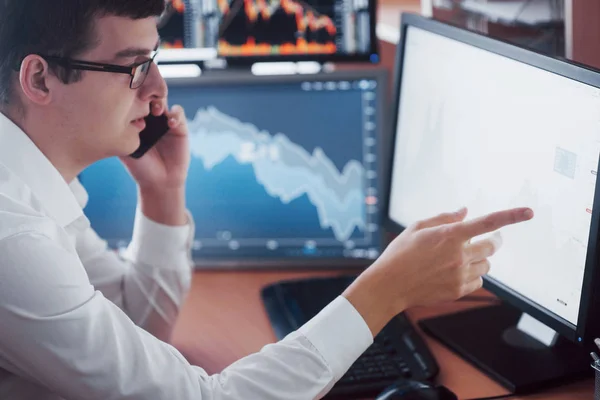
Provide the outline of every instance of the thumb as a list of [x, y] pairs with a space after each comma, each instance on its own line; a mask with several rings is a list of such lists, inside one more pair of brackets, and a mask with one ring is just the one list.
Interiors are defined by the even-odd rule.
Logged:
[[430, 228], [441, 225], [454, 223], [462, 221], [466, 217], [468, 209], [464, 207], [456, 211], [448, 213], [443, 213], [431, 218], [424, 220], [420, 221], [417, 225], [418, 230]]

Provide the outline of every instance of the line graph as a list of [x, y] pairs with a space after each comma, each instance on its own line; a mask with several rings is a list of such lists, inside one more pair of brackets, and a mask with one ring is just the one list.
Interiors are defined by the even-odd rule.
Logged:
[[[295, 0], [234, 0], [230, 6], [225, 0], [218, 3], [223, 17], [219, 34], [219, 52], [224, 55], [262, 55], [276, 53], [284, 55], [293, 54], [331, 54], [337, 51], [335, 40], [338, 29], [333, 20], [333, 13], [329, 15], [318, 11], [308, 3]], [[243, 37], [236, 37], [243, 32]]]
[[263, 19], [268, 20], [272, 17], [277, 10], [281, 9], [288, 15], [295, 15], [297, 27], [299, 32], [305, 32], [309, 28], [314, 31], [324, 28], [331, 36], [335, 35], [337, 30], [331, 18], [325, 15], [321, 15], [309, 6], [292, 0], [271, 0], [268, 4], [266, 0], [244, 0], [244, 6], [247, 17], [253, 24], [257, 21], [259, 13]]
[[[170, 98], [186, 110], [191, 158], [186, 183], [186, 206], [196, 221], [192, 250], [195, 258], [220, 260], [277, 259], [283, 257], [296, 259], [339, 258], [349, 259], [364, 258], [374, 259], [380, 252], [379, 208], [380, 182], [370, 176], [379, 169], [379, 161], [374, 152], [379, 139], [378, 120], [372, 112], [377, 103], [376, 87], [364, 88], [364, 80], [339, 80], [335, 90], [317, 90], [316, 84], [307, 89], [306, 81], [257, 83], [228, 83], [223, 85], [175, 86], [170, 87]], [[136, 184], [117, 157], [98, 162], [84, 171], [80, 178], [90, 196], [85, 212], [93, 228], [113, 248], [122, 248], [130, 242], [138, 198]], [[329, 107], [334, 97], [339, 107]]]
[[257, 181], [270, 196], [280, 199], [286, 205], [305, 194], [317, 210], [321, 230], [331, 228], [337, 240], [346, 241], [356, 229], [365, 230], [366, 226], [365, 207], [365, 198], [361, 188], [365, 173], [363, 165], [358, 160], [350, 160], [340, 172], [322, 149], [318, 148], [311, 154], [302, 147], [290, 141], [286, 135], [279, 133], [272, 135], [251, 124], [244, 123], [210, 106], [198, 109], [194, 119], [189, 124], [192, 156], [202, 161], [205, 169], [210, 170], [232, 157], [237, 163], [251, 165]]

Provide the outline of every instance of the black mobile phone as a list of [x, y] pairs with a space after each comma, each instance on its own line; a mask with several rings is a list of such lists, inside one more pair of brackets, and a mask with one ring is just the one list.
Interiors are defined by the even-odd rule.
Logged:
[[168, 118], [165, 114], [158, 116], [151, 115], [145, 116], [146, 128], [140, 132], [140, 145], [136, 151], [129, 156], [137, 159], [141, 157], [165, 135], [169, 131]]

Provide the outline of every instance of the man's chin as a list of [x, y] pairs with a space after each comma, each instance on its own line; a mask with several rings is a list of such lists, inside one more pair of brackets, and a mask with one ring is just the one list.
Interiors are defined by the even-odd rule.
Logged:
[[129, 140], [122, 142], [120, 147], [116, 149], [115, 150], [115, 155], [119, 157], [123, 157], [128, 156], [135, 152], [139, 147], [140, 146], [140, 142], [139, 137], [134, 140], [129, 139]]

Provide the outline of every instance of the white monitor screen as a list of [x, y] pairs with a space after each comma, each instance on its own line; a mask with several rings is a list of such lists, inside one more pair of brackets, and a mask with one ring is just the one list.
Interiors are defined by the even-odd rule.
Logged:
[[600, 89], [506, 57], [414, 27], [408, 27], [406, 34], [389, 208], [390, 219], [405, 227], [419, 220], [467, 206], [469, 210], [468, 219], [506, 208], [528, 206], [536, 212], [533, 221], [502, 228], [503, 246], [490, 260], [493, 267], [487, 277], [503, 288], [544, 308], [573, 324], [577, 323], [589, 235], [600, 147]]

